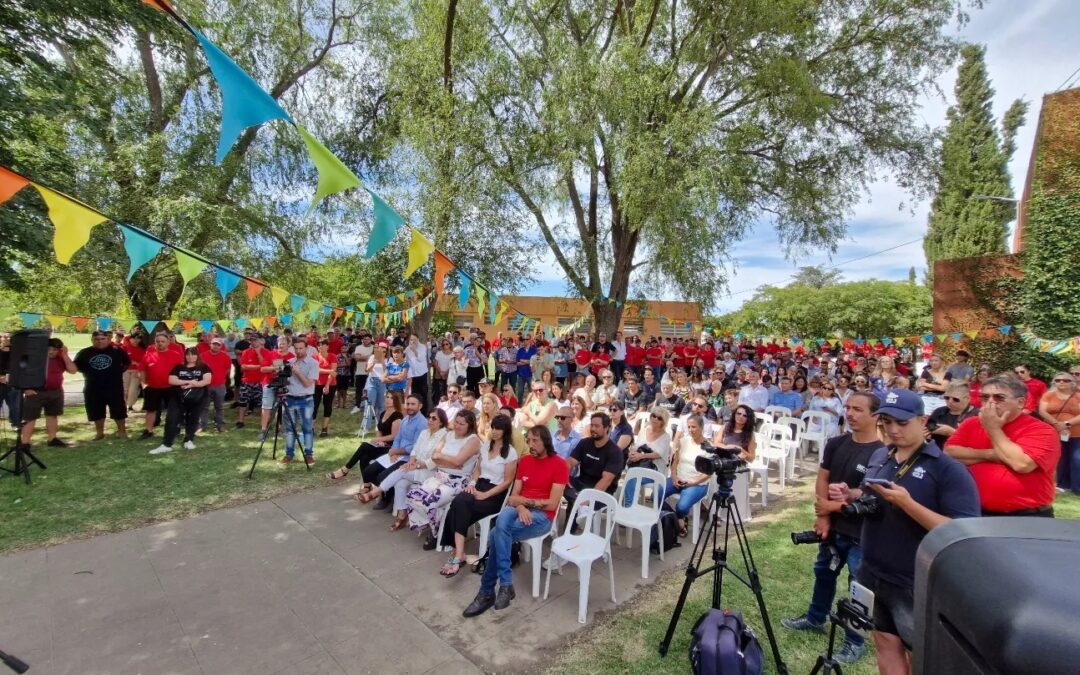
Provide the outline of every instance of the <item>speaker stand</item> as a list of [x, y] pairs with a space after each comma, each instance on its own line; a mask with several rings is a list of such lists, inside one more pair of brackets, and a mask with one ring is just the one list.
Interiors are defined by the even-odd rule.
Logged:
[[12, 412], [12, 426], [15, 432], [15, 441], [14, 446], [0, 457], [0, 463], [4, 462], [8, 457], [14, 455], [14, 469], [9, 469], [0, 465], [0, 470], [9, 473], [14, 476], [23, 475], [26, 483], [31, 485], [30, 465], [35, 464], [45, 471], [46, 467], [30, 450], [30, 444], [21, 442], [21, 435], [23, 423], [22, 418], [23, 391], [18, 390], [18, 395], [13, 397]]

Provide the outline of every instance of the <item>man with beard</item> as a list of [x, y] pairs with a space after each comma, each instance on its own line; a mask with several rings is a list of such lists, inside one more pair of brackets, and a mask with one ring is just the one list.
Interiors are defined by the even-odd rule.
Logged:
[[106, 410], [117, 425], [117, 437], [127, 438], [126, 425], [127, 412], [124, 391], [123, 376], [130, 364], [130, 358], [125, 350], [112, 342], [107, 331], [97, 330], [92, 333], [92, 344], [78, 352], [74, 360], [75, 365], [85, 378], [84, 389], [84, 400], [88, 420], [95, 425], [95, 440], [105, 439], [104, 433]]

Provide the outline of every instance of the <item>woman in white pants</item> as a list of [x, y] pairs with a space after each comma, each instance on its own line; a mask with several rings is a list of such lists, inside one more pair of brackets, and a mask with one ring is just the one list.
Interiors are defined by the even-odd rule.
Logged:
[[428, 427], [419, 435], [407, 462], [383, 478], [370, 492], [371, 497], [364, 501], [372, 501], [392, 489], [394, 490], [394, 512], [397, 516], [390, 528], [391, 533], [408, 525], [408, 519], [406, 499], [408, 491], [413, 482], [421, 482], [434, 475], [436, 466], [431, 457], [446, 435], [448, 422], [446, 414], [442, 409], [434, 408], [428, 415]]

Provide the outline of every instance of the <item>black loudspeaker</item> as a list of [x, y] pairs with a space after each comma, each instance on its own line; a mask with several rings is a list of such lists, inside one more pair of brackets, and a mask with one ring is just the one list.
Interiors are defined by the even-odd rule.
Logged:
[[1036, 517], [959, 519], [935, 529], [925, 537], [917, 553], [915, 579], [915, 639], [913, 647], [913, 670], [916, 675], [947, 673], [951, 675], [988, 674], [1017, 675], [1077, 672], [1080, 661], [1080, 635], [1076, 619], [1080, 614], [1080, 586], [1077, 582], [1077, 563], [1080, 559], [1080, 522]]
[[10, 360], [9, 385], [17, 389], [44, 389], [46, 378], [49, 334], [41, 330], [21, 330], [12, 334], [10, 342]]

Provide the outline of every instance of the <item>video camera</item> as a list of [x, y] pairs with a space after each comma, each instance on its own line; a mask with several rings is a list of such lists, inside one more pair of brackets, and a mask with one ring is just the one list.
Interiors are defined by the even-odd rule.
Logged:
[[292, 364], [288, 362], [284, 362], [269, 385], [270, 387], [278, 389], [286, 389], [288, 386], [290, 378], [292, 374]]
[[710, 476], [714, 474], [733, 480], [735, 474], [746, 465], [746, 461], [738, 457], [739, 451], [723, 448], [718, 448], [707, 442], [701, 443], [701, 449], [709, 454], [698, 455], [695, 459], [695, 469], [699, 472]]
[[875, 515], [881, 507], [881, 501], [878, 495], [866, 490], [857, 499], [848, 504], [844, 504], [840, 509], [840, 513], [847, 516], [863, 517]]

